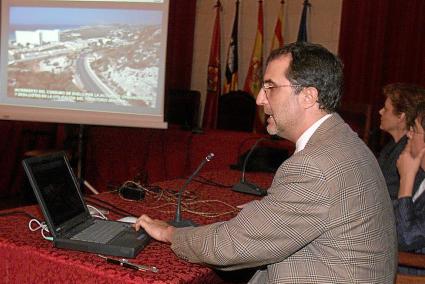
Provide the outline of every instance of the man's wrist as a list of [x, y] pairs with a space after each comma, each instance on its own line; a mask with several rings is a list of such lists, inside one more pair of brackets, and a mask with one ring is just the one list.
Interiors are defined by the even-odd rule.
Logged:
[[168, 226], [164, 231], [164, 241], [168, 243], [172, 243], [173, 236], [175, 231], [175, 227], [171, 226]]

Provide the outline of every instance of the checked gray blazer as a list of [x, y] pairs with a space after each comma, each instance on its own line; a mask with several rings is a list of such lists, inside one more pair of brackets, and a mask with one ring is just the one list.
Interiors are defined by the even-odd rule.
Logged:
[[267, 283], [393, 283], [396, 269], [397, 249], [394, 214], [384, 179], [376, 159], [369, 149], [339, 116], [335, 113], [315, 131], [304, 149], [287, 159], [277, 171], [267, 196], [260, 200], [251, 202], [235, 217], [229, 221], [193, 228], [180, 228], [175, 230], [171, 247], [178, 256], [191, 262], [208, 264], [222, 270], [232, 270], [250, 267], [267, 266]]

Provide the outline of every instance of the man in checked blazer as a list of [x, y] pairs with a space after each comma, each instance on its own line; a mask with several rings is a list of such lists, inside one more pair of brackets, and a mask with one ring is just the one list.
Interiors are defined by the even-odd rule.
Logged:
[[206, 264], [224, 270], [232, 270], [253, 267], [266, 267], [264, 271], [256, 273], [250, 283], [393, 283], [396, 269], [397, 250], [394, 215], [384, 178], [373, 154], [335, 111], [340, 101], [343, 76], [341, 63], [338, 58], [320, 45], [305, 43], [293, 43], [272, 52], [267, 61], [267, 66], [263, 79], [264, 83], [257, 97], [257, 104], [263, 107], [267, 116], [267, 131], [296, 143], [296, 152], [283, 163], [277, 171], [267, 196], [260, 200], [249, 203], [231, 220], [198, 227], [175, 228], [162, 221], [142, 215], [134, 225], [137, 231], [141, 226], [155, 239], [169, 243], [176, 255], [190, 262]]

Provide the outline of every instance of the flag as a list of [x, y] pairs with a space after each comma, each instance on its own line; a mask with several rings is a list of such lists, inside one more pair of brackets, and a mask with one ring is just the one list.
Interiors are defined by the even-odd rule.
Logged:
[[299, 42], [306, 42], [308, 41], [307, 32], [307, 10], [311, 7], [311, 3], [310, 5], [309, 0], [304, 0], [302, 13], [300, 22], [297, 40]]
[[220, 14], [221, 4], [219, 0], [218, 0], [215, 6], [216, 10], [216, 15], [211, 44], [210, 50], [210, 54], [208, 66], [207, 83], [207, 95], [204, 109], [203, 124], [203, 128], [215, 128], [217, 123], [218, 101], [220, 94], [220, 90], [221, 86], [220, 81], [221, 74], [220, 57]]
[[232, 31], [231, 37], [229, 45], [227, 52], [226, 66], [225, 75], [225, 80], [223, 88], [223, 94], [227, 93], [230, 91], [236, 91], [238, 88], [238, 24], [239, 4], [239, 0], [236, 0], [235, 16]]
[[[262, 0], [259, 1], [258, 20], [257, 31], [254, 46], [248, 71], [244, 86], [244, 90], [249, 93], [256, 98], [257, 95], [260, 90], [261, 86], [262, 79], [263, 51], [263, 13]], [[254, 128], [256, 132], [263, 132], [265, 128], [264, 124], [265, 118], [263, 108], [257, 108], [257, 115], [256, 115]]]
[[271, 45], [271, 50], [273, 50], [283, 46], [284, 45], [283, 32], [283, 21], [284, 7], [284, 3], [286, 3], [282, 0], [281, 3], [280, 11], [278, 15], [275, 27]]
[[262, 66], [263, 62], [263, 17], [262, 0], [259, 1], [258, 20], [257, 31], [253, 50], [251, 58], [247, 75], [244, 86], [244, 90], [250, 93], [255, 97], [258, 93], [261, 87]]

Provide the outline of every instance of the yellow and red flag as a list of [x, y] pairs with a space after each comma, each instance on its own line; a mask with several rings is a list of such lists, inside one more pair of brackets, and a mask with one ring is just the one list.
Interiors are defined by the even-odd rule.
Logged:
[[283, 23], [284, 7], [284, 3], [286, 3], [282, 0], [281, 3], [280, 11], [279, 12], [274, 30], [271, 46], [271, 50], [277, 49], [278, 48], [283, 47], [284, 43], [283, 32]]
[[[255, 99], [261, 88], [262, 76], [263, 54], [263, 13], [262, 0], [259, 1], [259, 2], [257, 31], [254, 46], [248, 71], [244, 86], [244, 91], [248, 91]], [[256, 115], [254, 128], [256, 132], [264, 132], [265, 126], [264, 127], [265, 119], [264, 113], [262, 108], [257, 108], [257, 115]]]

